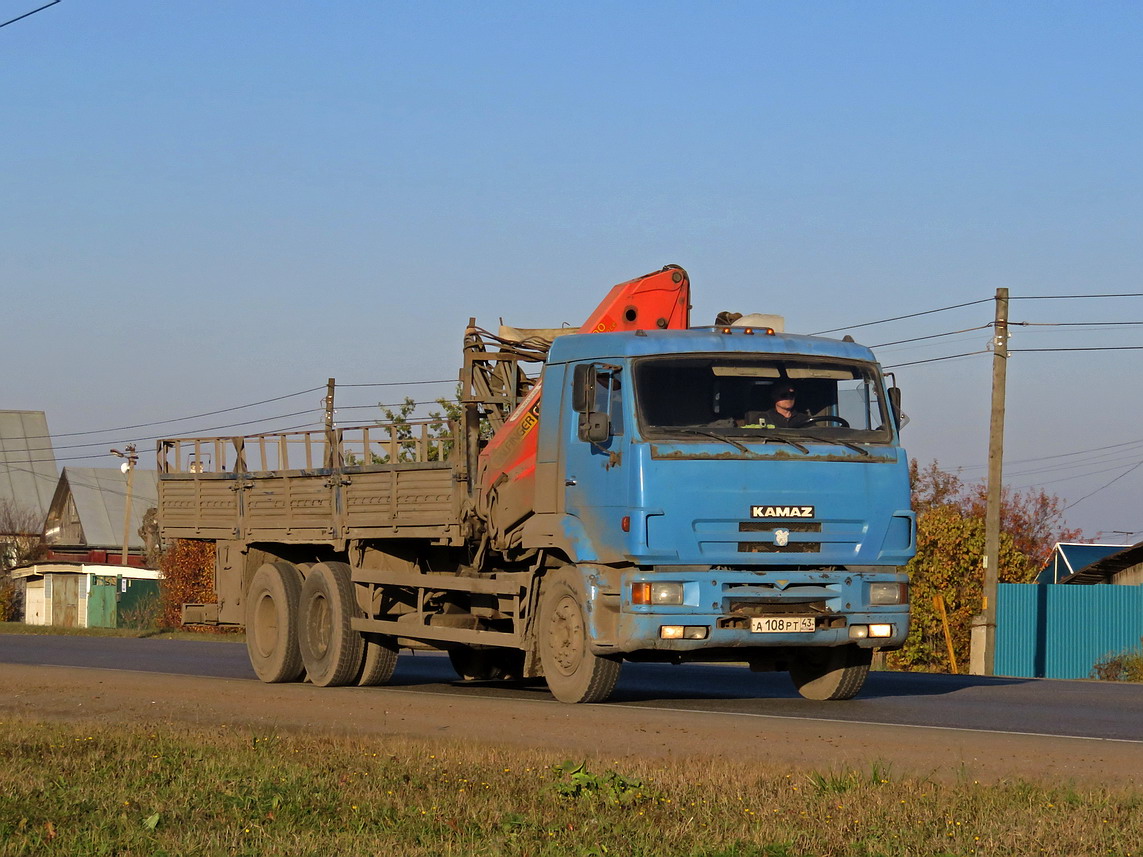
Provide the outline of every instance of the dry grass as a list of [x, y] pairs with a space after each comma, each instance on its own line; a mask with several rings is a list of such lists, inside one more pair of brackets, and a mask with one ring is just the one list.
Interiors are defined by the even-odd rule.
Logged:
[[881, 769], [793, 774], [714, 762], [622, 762], [599, 759], [569, 763], [550, 753], [384, 738], [339, 738], [252, 734], [223, 727], [214, 730], [109, 728], [22, 722], [0, 722], [0, 856], [12, 855], [435, 855], [524, 855], [760, 857], [943, 855], [1139, 855], [1143, 844], [1143, 795], [1127, 790], [1040, 787], [1023, 781], [989, 786], [967, 780], [951, 784], [901, 778]]

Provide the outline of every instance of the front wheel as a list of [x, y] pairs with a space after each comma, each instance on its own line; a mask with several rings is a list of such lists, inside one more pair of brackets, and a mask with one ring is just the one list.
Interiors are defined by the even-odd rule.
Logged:
[[398, 649], [395, 638], [389, 636], [369, 633], [362, 635], [364, 643], [364, 655], [361, 673], [356, 682], [358, 686], [365, 687], [380, 686], [388, 684], [396, 668], [398, 656]]
[[540, 660], [549, 690], [562, 703], [592, 703], [604, 701], [610, 696], [622, 668], [619, 661], [598, 656], [590, 651], [585, 613], [582, 577], [574, 567], [564, 567], [549, 573], [542, 582], [538, 626]]
[[872, 649], [848, 644], [836, 647], [802, 649], [791, 662], [789, 671], [792, 681], [802, 697], [813, 700], [845, 700], [853, 698], [860, 691], [868, 674], [872, 658]]

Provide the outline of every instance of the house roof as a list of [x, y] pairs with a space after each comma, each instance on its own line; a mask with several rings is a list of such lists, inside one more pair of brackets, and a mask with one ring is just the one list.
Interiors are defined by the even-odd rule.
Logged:
[[1121, 546], [1118, 551], [1105, 556], [1077, 570], [1072, 574], [1061, 579], [1060, 583], [1077, 584], [1093, 584], [1106, 582], [1116, 573], [1125, 569], [1143, 562], [1143, 541], [1134, 545], [1125, 547]]
[[[69, 496], [74, 501], [85, 543], [89, 547], [119, 547], [122, 543], [127, 494], [127, 475], [118, 469], [65, 467], [52, 500], [50, 518], [58, 520], [63, 516]], [[129, 547], [143, 547], [143, 541], [138, 532], [147, 510], [157, 505], [157, 471], [136, 468], [133, 475], [131, 497], [131, 518], [128, 541]]]
[[59, 478], [57, 466], [49, 435], [45, 413], [41, 411], [0, 410], [0, 500], [9, 500], [19, 508], [33, 510], [40, 518], [46, 514]]
[[162, 579], [162, 574], [160, 570], [140, 568], [110, 564], [53, 561], [36, 563], [11, 570], [11, 576], [18, 579], [23, 578], [41, 577], [48, 574], [78, 573], [122, 577], [132, 579]]
[[1069, 543], [1057, 543], [1037, 578], [1037, 583], [1059, 583], [1094, 562], [1120, 551], [1129, 546], [1121, 544], [1112, 545], [1104, 544]]

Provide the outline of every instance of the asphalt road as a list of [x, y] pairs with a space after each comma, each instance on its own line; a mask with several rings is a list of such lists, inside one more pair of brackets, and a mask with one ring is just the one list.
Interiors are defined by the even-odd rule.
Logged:
[[[872, 673], [859, 697], [847, 702], [812, 702], [799, 698], [785, 674], [756, 674], [737, 666], [626, 664], [610, 705], [630, 709], [706, 712], [754, 717], [785, 717], [806, 720], [937, 727], [1026, 735], [1050, 735], [1143, 742], [1143, 685], [1072, 681], [887, 673]], [[0, 663], [107, 669], [256, 681], [243, 645], [229, 642], [25, 635], [0, 635]], [[459, 682], [445, 657], [435, 654], [402, 652], [392, 684], [384, 689], [353, 689], [353, 693], [397, 692], [483, 698], [507, 702], [517, 699], [558, 705], [541, 686]]]

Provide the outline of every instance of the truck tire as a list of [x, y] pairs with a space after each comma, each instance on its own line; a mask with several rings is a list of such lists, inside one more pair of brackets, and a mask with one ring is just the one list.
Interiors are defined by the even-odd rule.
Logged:
[[459, 677], [467, 681], [489, 681], [502, 680], [513, 681], [523, 679], [524, 651], [497, 647], [481, 647], [461, 646], [448, 650], [450, 662]]
[[798, 656], [791, 662], [789, 672], [795, 686], [802, 697], [814, 700], [845, 700], [853, 698], [861, 689], [869, 672], [873, 649], [861, 648], [851, 644], [837, 647], [802, 649]]
[[351, 627], [351, 620], [359, 611], [348, 567], [345, 563], [316, 563], [310, 570], [301, 589], [299, 609], [299, 647], [308, 678], [316, 686], [340, 686], [355, 683], [362, 674], [365, 647], [362, 635]]
[[385, 635], [373, 634], [363, 634], [364, 655], [361, 673], [355, 684], [362, 687], [386, 685], [394, 673], [397, 662], [398, 650], [396, 639]]
[[273, 562], [262, 565], [255, 573], [246, 594], [245, 609], [246, 639], [249, 659], [258, 678], [265, 683], [280, 683], [299, 681], [305, 673], [299, 648], [298, 609], [303, 577], [296, 567], [287, 562]]
[[583, 606], [585, 600], [581, 576], [574, 567], [564, 567], [549, 573], [542, 582], [537, 631], [541, 664], [549, 690], [559, 701], [569, 703], [589, 703], [604, 702], [610, 695], [621, 671], [621, 662], [595, 655], [589, 648], [588, 629]]

